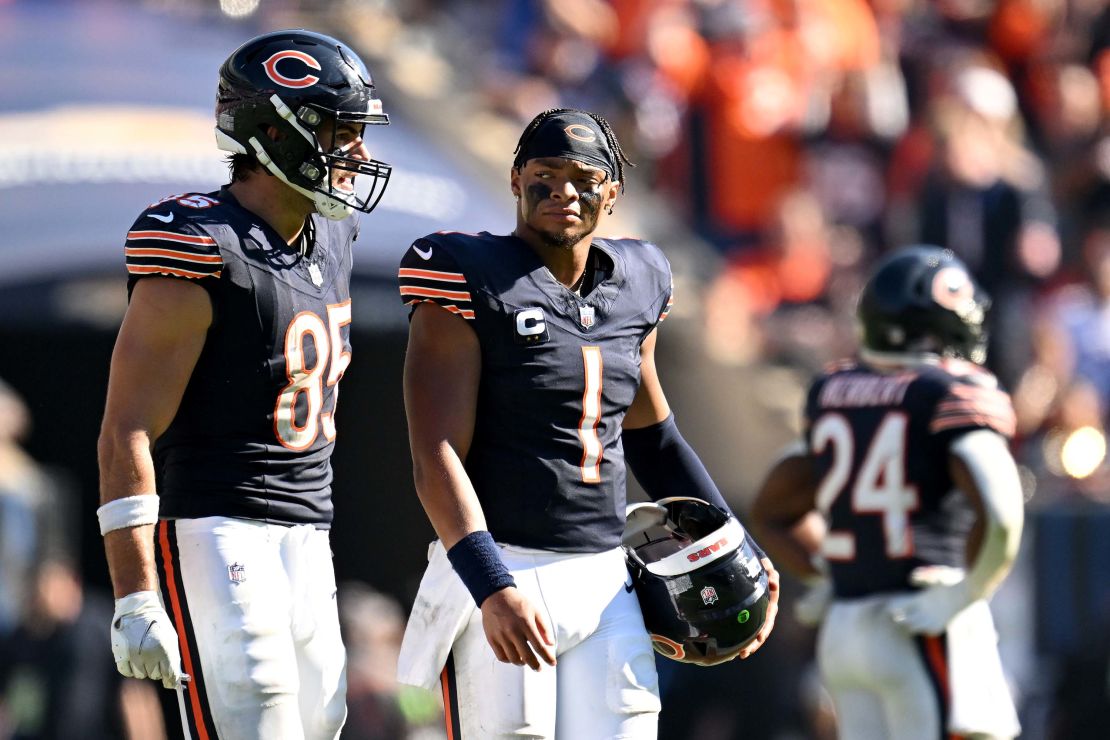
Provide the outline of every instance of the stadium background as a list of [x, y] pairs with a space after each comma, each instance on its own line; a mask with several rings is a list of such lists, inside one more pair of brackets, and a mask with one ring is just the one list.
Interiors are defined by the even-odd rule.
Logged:
[[[867, 266], [889, 246], [924, 239], [954, 248], [995, 295], [991, 365], [1014, 395], [1029, 516], [1020, 564], [993, 605], [1027, 738], [1106, 738], [1110, 725], [1110, 484], [1105, 434], [1110, 397], [1110, 11], [1102, 0], [291, 0], [0, 0], [0, 380], [0, 679], [0, 738], [159, 738], [178, 734], [175, 721], [163, 722], [154, 685], [115, 678], [107, 640], [111, 596], [94, 514], [97, 503], [96, 441], [111, 347], [125, 304], [122, 235], [143, 206], [173, 192], [214, 189], [226, 175], [210, 134], [216, 68], [233, 47], [259, 32], [300, 25], [350, 41], [367, 59], [395, 125], [371, 133], [370, 151], [397, 168], [383, 205], [364, 221], [354, 284], [354, 363], [344, 382], [336, 467], [334, 549], [351, 666], [349, 738], [438, 738], [436, 696], [397, 690], [390, 671], [431, 533], [412, 489], [400, 388], [406, 319], [393, 285], [396, 262], [413, 237], [439, 229], [507, 231], [512, 225], [507, 175], [517, 134], [534, 113], [559, 104], [596, 110], [609, 117], [636, 163], [610, 231], [657, 240], [675, 266], [677, 305], [660, 339], [660, 366], [680, 423], [736, 509], [742, 512], [776, 448], [797, 434], [801, 396], [810, 373], [853, 347], [853, 299]], [[811, 666], [813, 634], [792, 621], [786, 608], [771, 642], [751, 660], [706, 671], [662, 663], [662, 740], [830, 738], [830, 715]], [[800, 585], [786, 580], [783, 599], [788, 607]]]

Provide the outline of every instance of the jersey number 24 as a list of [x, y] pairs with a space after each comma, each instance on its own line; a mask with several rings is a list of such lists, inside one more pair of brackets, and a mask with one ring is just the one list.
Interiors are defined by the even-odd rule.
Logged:
[[[820, 417], [813, 426], [811, 436], [813, 453], [820, 455], [831, 445], [832, 457], [831, 464], [817, 491], [816, 506], [830, 522], [834, 502], [850, 487], [852, 515], [881, 515], [886, 555], [890, 558], [904, 558], [913, 554], [912, 534], [909, 528], [909, 514], [918, 508], [919, 497], [916, 487], [906, 482], [906, 450], [908, 417], [904, 412], [892, 411], [883, 418], [872, 437], [858, 469], [853, 471], [856, 442], [853, 429], [846, 417], [838, 413], [828, 413]], [[853, 560], [856, 554], [855, 536], [849, 531], [830, 529], [822, 543], [822, 555], [831, 560]]]

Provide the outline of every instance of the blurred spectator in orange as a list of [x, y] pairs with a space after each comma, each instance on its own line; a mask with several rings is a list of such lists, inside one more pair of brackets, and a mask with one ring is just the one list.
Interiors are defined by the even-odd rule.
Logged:
[[757, 357], [773, 361], [791, 361], [812, 369], [840, 355], [853, 340], [852, 322], [839, 320], [851, 312], [858, 281], [851, 278], [865, 253], [859, 234], [848, 227], [830, 228], [818, 201], [809, 191], [799, 190], [786, 195], [779, 204], [759, 247], [734, 253], [726, 267], [707, 292], [705, 313], [711, 353], [721, 361], [744, 364]]

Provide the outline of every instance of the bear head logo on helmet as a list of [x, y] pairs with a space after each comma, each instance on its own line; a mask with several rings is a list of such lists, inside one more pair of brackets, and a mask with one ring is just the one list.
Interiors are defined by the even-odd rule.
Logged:
[[673, 660], [707, 666], [733, 659], [764, 625], [770, 599], [768, 575], [760, 561], [760, 555], [744, 528], [729, 512], [696, 498], [670, 497], [651, 503], [630, 504], [622, 542], [628, 568], [655, 651]]
[[[392, 169], [387, 163], [350, 155], [349, 147], [337, 146], [335, 132], [340, 125], [387, 125], [389, 120], [375, 94], [371, 76], [363, 62], [349, 47], [329, 36], [299, 29], [262, 34], [235, 50], [221, 66], [216, 106], [216, 136], [219, 149], [253, 157], [272, 175], [314, 202], [317, 212], [331, 220], [341, 220], [355, 211], [370, 212], [384, 193]], [[337, 186], [332, 172], [341, 170], [359, 176], [365, 194], [359, 194], [352, 185]], [[331, 121], [331, 137], [322, 136], [325, 121]], [[279, 132], [276, 141], [266, 133], [271, 126]]]

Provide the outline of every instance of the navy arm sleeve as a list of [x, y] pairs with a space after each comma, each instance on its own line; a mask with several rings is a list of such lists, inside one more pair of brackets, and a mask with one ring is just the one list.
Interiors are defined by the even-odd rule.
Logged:
[[690, 496], [702, 499], [722, 508], [727, 511], [731, 511], [699, 457], [681, 435], [671, 413], [663, 422], [647, 427], [623, 430], [622, 438], [627, 465], [650, 498], [656, 500], [672, 496]]

